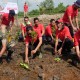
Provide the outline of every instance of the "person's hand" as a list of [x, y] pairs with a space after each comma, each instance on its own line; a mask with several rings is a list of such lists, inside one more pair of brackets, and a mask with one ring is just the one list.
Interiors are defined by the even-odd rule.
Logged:
[[25, 63], [29, 64], [29, 59], [27, 59], [29, 58], [25, 59]]
[[77, 29], [76, 26], [75, 28], [74, 26], [73, 29], [76, 33]]
[[79, 30], [79, 26], [77, 26], [77, 30]]
[[32, 50], [31, 53], [31, 54], [35, 54], [36, 52], [36, 50]]
[[62, 49], [61, 47], [58, 51], [58, 55], [59, 53], [61, 56]]
[[24, 38], [24, 42], [26, 40], [25, 36]]
[[55, 54], [57, 54], [57, 49], [55, 49]]

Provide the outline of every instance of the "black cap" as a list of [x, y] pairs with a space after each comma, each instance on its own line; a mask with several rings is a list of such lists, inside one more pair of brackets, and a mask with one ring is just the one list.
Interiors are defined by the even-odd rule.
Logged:
[[13, 10], [9, 10], [9, 14], [13, 16], [15, 16], [15, 11]]

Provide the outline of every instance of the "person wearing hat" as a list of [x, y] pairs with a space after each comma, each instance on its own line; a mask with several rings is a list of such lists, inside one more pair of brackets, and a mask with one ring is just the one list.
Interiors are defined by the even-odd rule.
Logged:
[[71, 52], [71, 49], [73, 46], [72, 38], [70, 33], [68, 27], [65, 26], [62, 21], [58, 20], [57, 23], [56, 37], [55, 48], [55, 54], [58, 53], [60, 55], [64, 53], [65, 52]]
[[[72, 5], [68, 6], [65, 12], [63, 17], [62, 18], [62, 19], [66, 26], [67, 25], [68, 26], [72, 37], [74, 36], [74, 35], [73, 31], [77, 31], [79, 29], [78, 20], [78, 8], [80, 8], [80, 0], [78, 0]], [[74, 19], [76, 23], [76, 27], [73, 23], [73, 21]]]
[[0, 23], [1, 21], [0, 31], [2, 35], [1, 34], [2, 38], [1, 40], [2, 44], [2, 47], [0, 51], [0, 61], [2, 64], [2, 56], [3, 54], [6, 50], [7, 41], [6, 38], [6, 34], [7, 32], [6, 31], [10, 30], [11, 32], [12, 28], [12, 25], [13, 27], [14, 21], [15, 11], [14, 10], [10, 10], [9, 13], [4, 13], [1, 18], [1, 19]]
[[[35, 55], [39, 49], [42, 43], [42, 36], [40, 32], [36, 32], [36, 30], [31, 27], [33, 26], [27, 26], [26, 29], [26, 37], [25, 42], [26, 46], [25, 51], [25, 63], [29, 63], [28, 54], [29, 56], [31, 52], [32, 55]], [[36, 35], [34, 38], [32, 35], [32, 31], [34, 31]], [[32, 45], [34, 47], [35, 48], [31, 49]], [[31, 46], [30, 47], [30, 45], [31, 45]], [[30, 49], [29, 50], [29, 48], [30, 48]], [[30, 52], [29, 53], [29, 51], [30, 51]]]

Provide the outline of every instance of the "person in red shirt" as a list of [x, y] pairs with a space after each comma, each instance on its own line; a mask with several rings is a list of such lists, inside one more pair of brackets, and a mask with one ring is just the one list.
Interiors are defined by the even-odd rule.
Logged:
[[74, 38], [74, 44], [76, 51], [79, 61], [80, 61], [80, 29], [75, 33]]
[[[66, 11], [65, 12], [63, 17], [62, 18], [62, 19], [66, 26], [68, 26], [72, 37], [74, 36], [74, 35], [73, 31], [77, 31], [78, 28], [79, 30], [78, 19], [78, 8], [80, 8], [80, 0], [78, 0], [72, 5], [67, 7]], [[73, 24], [73, 20], [77, 21], [76, 22], [76, 28], [75, 25]]]
[[73, 48], [73, 43], [72, 38], [69, 31], [68, 27], [67, 27], [59, 20], [58, 19], [57, 25], [56, 36], [55, 49], [55, 53], [62, 54], [65, 52], [71, 51], [72, 46]]
[[21, 41], [25, 40], [26, 27], [28, 26], [32, 26], [31, 22], [29, 21], [29, 17], [25, 16], [27, 17], [24, 17], [24, 23], [21, 23], [20, 28], [21, 26], [21, 32], [22, 32], [20, 36], [19, 37], [19, 41]]
[[53, 40], [54, 40], [55, 36], [54, 37], [55, 33], [55, 32], [57, 28], [56, 24], [54, 19], [52, 19], [51, 18], [50, 23], [47, 27], [46, 25], [45, 33], [46, 39], [49, 43], [50, 42]]
[[[9, 13], [8, 15], [8, 13], [4, 13], [1, 18], [1, 27], [0, 25], [1, 32], [1, 36], [2, 40], [1, 38], [2, 46], [0, 53], [0, 61], [2, 64], [2, 56], [3, 54], [6, 50], [7, 41], [6, 38], [6, 29], [10, 31], [12, 30], [13, 22], [14, 24], [14, 19], [15, 11], [14, 10], [10, 10]], [[11, 23], [11, 24], [10, 25], [10, 23]], [[8, 60], [9, 60], [9, 59], [8, 58]]]
[[38, 18], [34, 18], [34, 26], [33, 27], [36, 32], [40, 32], [42, 36], [44, 36], [45, 30], [43, 25], [39, 23], [39, 19]]
[[12, 30], [12, 25], [13, 27], [14, 21], [15, 11], [14, 10], [10, 10], [9, 13], [4, 13], [2, 16], [2, 28], [3, 26], [7, 28], [7, 30]]
[[[42, 43], [42, 36], [40, 32], [37, 32], [32, 28], [32, 26], [28, 26], [28, 27], [26, 27], [26, 29], [27, 31], [26, 31], [26, 39], [25, 39], [25, 43], [26, 43], [26, 49], [25, 49], [25, 63], [29, 63], [29, 59], [28, 59], [28, 56], [30, 53], [31, 52], [32, 55], [36, 54], [36, 53], [39, 49]], [[32, 38], [31, 33], [32, 31], [35, 31], [36, 32], [36, 37], [34, 39]], [[31, 48], [33, 46], [34, 48], [30, 50], [29, 48]], [[29, 50], [31, 51], [29, 52]], [[31, 46], [30, 46], [31, 45]]]
[[25, 1], [24, 6], [24, 18], [27, 14], [28, 10], [28, 6]]

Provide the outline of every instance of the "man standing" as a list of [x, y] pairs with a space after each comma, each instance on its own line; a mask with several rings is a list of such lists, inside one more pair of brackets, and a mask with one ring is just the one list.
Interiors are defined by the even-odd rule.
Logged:
[[25, 1], [24, 6], [24, 18], [27, 14], [28, 10], [28, 6]]
[[[74, 35], [73, 31], [77, 31], [78, 28], [79, 30], [78, 20], [77, 16], [78, 18], [78, 8], [80, 8], [80, 0], [78, 0], [72, 5], [67, 7], [67, 8], [62, 19], [62, 20], [65, 24], [66, 25], [68, 26], [72, 37], [74, 36]], [[76, 23], [76, 28], [75, 25], [73, 23], [73, 21], [74, 19]]]

